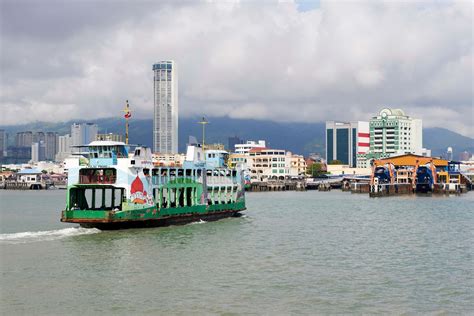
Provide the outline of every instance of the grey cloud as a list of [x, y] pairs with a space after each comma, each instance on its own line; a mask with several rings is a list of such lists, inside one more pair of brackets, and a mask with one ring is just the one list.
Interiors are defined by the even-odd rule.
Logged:
[[51, 119], [119, 115], [123, 100], [128, 99], [133, 103], [134, 117], [150, 117], [152, 112], [152, 63], [164, 59], [174, 59], [178, 62], [180, 89], [180, 116], [206, 115], [268, 119], [280, 121], [307, 121], [366, 119], [384, 106], [402, 107], [409, 114], [423, 118], [427, 126], [440, 123], [446, 118], [458, 120], [457, 131], [474, 137], [472, 110], [472, 11], [468, 2], [403, 3], [391, 2], [322, 2], [319, 9], [300, 13], [293, 3], [197, 3], [159, 4], [144, 2], [135, 7], [135, 2], [120, 2], [124, 7], [106, 17], [108, 2], [85, 2], [89, 7], [97, 5], [96, 16], [91, 18], [71, 16], [72, 7], [57, 9], [72, 20], [64, 33], [49, 34], [50, 26], [39, 25], [41, 34], [11, 27], [2, 38], [1, 69], [9, 78], [2, 77], [2, 99], [0, 105], [9, 108], [0, 123], [16, 123], [18, 109], [28, 107], [33, 115], [41, 119], [45, 111], [68, 108]]

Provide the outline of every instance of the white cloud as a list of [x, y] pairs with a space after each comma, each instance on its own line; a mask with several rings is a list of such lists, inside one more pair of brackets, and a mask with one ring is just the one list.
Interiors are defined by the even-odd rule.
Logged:
[[[75, 10], [69, 8], [63, 12], [64, 30], [57, 31], [46, 21], [38, 20], [29, 27], [3, 28], [1, 42], [1, 124], [15, 124], [30, 120], [59, 120], [100, 117], [119, 115], [125, 99], [130, 100], [136, 117], [152, 117], [153, 62], [166, 59], [176, 59], [179, 70], [180, 116], [202, 115], [268, 119], [280, 121], [308, 121], [367, 119], [383, 106], [401, 107], [407, 113], [424, 119], [425, 126], [444, 126], [447, 118], [456, 120], [454, 130], [473, 137], [473, 63], [472, 8], [469, 2], [359, 2], [322, 1], [319, 9], [300, 13], [294, 3], [238, 2], [225, 4], [207, 3], [174, 6], [168, 4], [153, 6], [146, 2], [123, 7], [121, 11], [108, 14], [107, 2], [99, 1], [97, 12], [88, 20], [88, 14], [74, 15]], [[12, 6], [13, 13], [2, 9], [2, 18], [19, 15]], [[68, 25], [68, 13], [72, 21]]]

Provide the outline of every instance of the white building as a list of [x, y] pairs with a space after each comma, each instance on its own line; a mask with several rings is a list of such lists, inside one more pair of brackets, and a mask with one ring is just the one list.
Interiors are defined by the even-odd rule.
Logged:
[[69, 134], [66, 134], [66, 135], [58, 137], [58, 152], [55, 159], [57, 161], [64, 161], [67, 157], [71, 155], [71, 138]]
[[153, 65], [154, 77], [154, 109], [153, 132], [153, 152], [167, 154], [178, 153], [178, 83], [177, 66], [174, 61], [162, 61]]
[[365, 158], [370, 159], [379, 159], [399, 155], [407, 154], [411, 153], [419, 155], [427, 155], [431, 152], [422, 147], [422, 120], [412, 118], [405, 114], [403, 110], [397, 109], [384, 108], [379, 113], [370, 120], [370, 149]]
[[356, 158], [361, 154], [366, 154], [369, 149], [369, 122], [361, 121], [344, 122], [330, 121], [326, 121], [326, 160], [328, 163], [334, 160], [337, 160], [341, 161], [343, 165], [347, 165], [354, 168], [362, 163]]
[[258, 148], [265, 148], [266, 146], [266, 142], [263, 140], [258, 140], [257, 142], [255, 141], [248, 141], [244, 144], [235, 144], [235, 153], [238, 154], [248, 154], [251, 149]]

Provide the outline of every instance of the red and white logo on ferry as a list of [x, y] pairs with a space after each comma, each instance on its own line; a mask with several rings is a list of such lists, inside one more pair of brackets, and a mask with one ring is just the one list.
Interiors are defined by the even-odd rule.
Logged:
[[153, 205], [153, 200], [151, 196], [147, 194], [147, 193], [144, 189], [143, 183], [138, 176], [137, 176], [133, 182], [131, 184], [131, 199], [132, 203], [141, 204], [146, 204]]

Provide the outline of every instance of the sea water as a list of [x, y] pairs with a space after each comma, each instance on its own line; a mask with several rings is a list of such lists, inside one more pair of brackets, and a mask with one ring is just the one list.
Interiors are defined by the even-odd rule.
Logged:
[[267, 192], [247, 194], [247, 210], [243, 217], [183, 226], [113, 231], [80, 228], [76, 225], [59, 223], [60, 211], [64, 207], [65, 191], [0, 191], [0, 315], [33, 314], [47, 315], [132, 314], [276, 314], [393, 313], [467, 314], [474, 312], [474, 192], [458, 196], [407, 196], [371, 198], [364, 194], [352, 194], [338, 191], [324, 192]]

